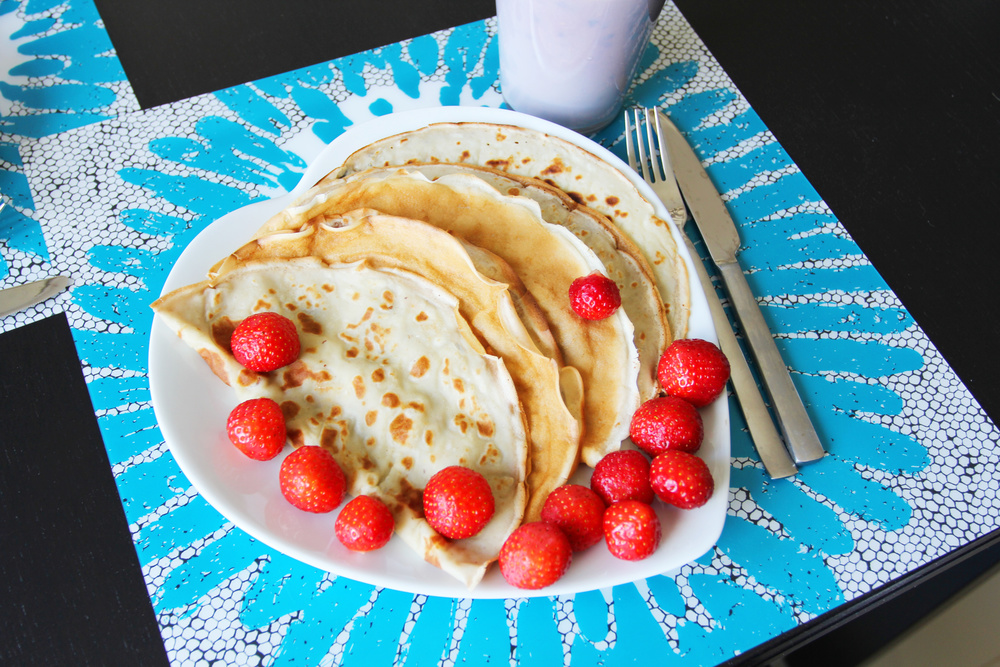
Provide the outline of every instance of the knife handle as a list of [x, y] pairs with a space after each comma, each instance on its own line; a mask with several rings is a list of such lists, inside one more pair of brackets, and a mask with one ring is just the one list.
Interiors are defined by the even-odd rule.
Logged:
[[823, 458], [825, 452], [782, 358], [739, 264], [735, 262], [717, 264], [722, 276], [748, 345], [754, 357], [764, 386], [769, 396], [787, 445], [797, 463], [805, 463]]
[[719, 346], [729, 361], [731, 370], [730, 380], [736, 397], [742, 411], [755, 448], [769, 476], [775, 479], [785, 478], [797, 474], [797, 468], [789, 455], [767, 408], [734, 333], [732, 327], [705, 267], [685, 233], [684, 239], [694, 262], [696, 271], [706, 296], [719, 340]]

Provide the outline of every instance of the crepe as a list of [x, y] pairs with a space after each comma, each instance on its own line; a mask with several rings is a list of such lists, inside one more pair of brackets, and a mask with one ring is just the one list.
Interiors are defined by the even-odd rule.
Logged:
[[374, 167], [398, 166], [413, 163], [457, 163], [484, 166], [513, 174], [541, 179], [561, 189], [575, 200], [608, 216], [643, 252], [653, 272], [659, 292], [667, 309], [668, 320], [674, 337], [685, 338], [690, 314], [689, 278], [670, 224], [656, 215], [653, 206], [617, 168], [577, 145], [554, 136], [532, 130], [505, 125], [471, 122], [437, 123], [383, 139], [355, 152], [332, 175], [339, 178]]
[[[285, 415], [288, 435], [294, 445], [317, 444], [331, 451], [346, 474], [349, 494], [373, 494], [387, 503], [394, 514], [398, 536], [425, 559], [471, 586], [477, 584], [512, 530], [521, 523], [526, 499], [527, 429], [516, 388], [501, 358], [488, 354], [459, 310], [457, 299], [425, 279], [408, 272], [371, 266], [367, 263], [330, 264], [311, 257], [275, 261], [245, 262], [215, 279], [176, 290], [156, 301], [152, 307], [168, 326], [203, 357], [216, 374], [232, 387], [239, 400], [266, 395], [279, 402]], [[421, 491], [435, 472], [450, 465], [465, 465], [484, 474], [497, 502], [494, 516], [480, 534], [464, 540], [447, 540], [435, 532], [423, 517]], [[242, 318], [258, 311], [277, 311], [297, 323], [302, 346], [300, 359], [272, 373], [254, 373], [238, 365], [227, 346], [230, 333]]]
[[629, 421], [639, 402], [638, 386], [639, 360], [633, 340], [633, 325], [621, 309], [605, 320], [587, 321], [573, 313], [568, 302], [568, 287], [575, 278], [605, 269], [599, 258], [564, 227], [543, 222], [538, 204], [525, 198], [505, 196], [477, 177], [464, 174], [447, 175], [433, 181], [421, 175], [399, 170], [379, 170], [325, 182], [306, 192], [296, 204], [278, 213], [258, 233], [258, 237], [285, 229], [297, 229], [305, 221], [330, 219], [359, 208], [371, 208], [385, 213], [427, 222], [501, 257], [515, 271], [542, 310], [567, 364], [577, 369], [583, 380], [583, 431], [580, 450], [582, 460], [591, 467], [607, 453], [619, 449], [628, 432]]
[[593, 251], [604, 265], [606, 274], [618, 285], [622, 298], [622, 306], [634, 327], [633, 339], [639, 355], [640, 368], [638, 385], [641, 402], [654, 397], [659, 391], [656, 368], [661, 355], [672, 339], [664, 305], [656, 286], [652, 271], [640, 249], [605, 216], [571, 198], [564, 192], [538, 179], [510, 174], [486, 167], [447, 163], [407, 164], [406, 171], [416, 171], [432, 179], [452, 173], [472, 173], [505, 195], [526, 197], [536, 202], [545, 221], [566, 227]]
[[[304, 219], [295, 230], [273, 232], [244, 245], [218, 265], [212, 272], [215, 281], [249, 263], [311, 257], [330, 263], [350, 263], [363, 260], [371, 267], [404, 270], [421, 276], [456, 296], [460, 313], [488, 351], [500, 358], [510, 373], [528, 424], [529, 456], [527, 521], [537, 520], [548, 493], [568, 480], [577, 465], [581, 431], [578, 420], [582, 392], [579, 374], [573, 368], [564, 368], [539, 351], [520, 316], [508, 281], [517, 281], [509, 266], [494, 255], [476, 247], [464, 245], [452, 235], [423, 222], [381, 214], [372, 210], [358, 210], [330, 220]], [[482, 270], [498, 276], [502, 281], [488, 279]]]

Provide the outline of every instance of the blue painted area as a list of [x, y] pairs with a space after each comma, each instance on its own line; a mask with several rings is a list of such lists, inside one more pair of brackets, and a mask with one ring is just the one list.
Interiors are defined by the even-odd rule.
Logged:
[[684, 651], [682, 664], [716, 664], [735, 656], [735, 649], [746, 650], [796, 625], [789, 606], [762, 598], [754, 591], [742, 588], [727, 578], [716, 575], [692, 575], [689, 579], [689, 584], [712, 618], [713, 626], [710, 633], [692, 623], [685, 624], [678, 629]]
[[393, 107], [391, 103], [383, 98], [378, 98], [369, 105], [369, 109], [375, 117], [384, 116], [393, 112]]
[[448, 653], [456, 625], [456, 612], [458, 601], [450, 598], [430, 597], [425, 601], [420, 613], [411, 631], [408, 642], [403, 646], [400, 663], [411, 667], [436, 664]]
[[98, 418], [101, 430], [104, 435], [110, 461], [112, 465], [123, 462], [163, 442], [163, 438], [156, 427], [156, 418], [152, 409], [146, 409], [115, 415], [105, 415]]
[[803, 373], [816, 373], [824, 371], [836, 371], [854, 373], [866, 377], [877, 378], [917, 370], [923, 367], [923, 360], [919, 353], [911, 349], [893, 347], [879, 343], [829, 339], [783, 338], [777, 341], [780, 350], [787, 363], [794, 369]]
[[204, 536], [222, 528], [226, 523], [226, 519], [215, 509], [199, 496], [182, 506], [174, 509], [143, 527], [135, 538], [140, 564], [146, 565], [159, 559], [167, 557], [172, 553], [191, 544]]
[[[4, 243], [10, 248], [48, 260], [49, 254], [37, 223], [32, 219], [11, 206], [5, 206], [0, 213], [0, 243]], [[0, 188], [0, 192], [6, 195], [8, 191]]]
[[150, 400], [150, 393], [148, 383], [143, 377], [124, 377], [122, 378], [99, 378], [89, 381], [88, 386], [93, 406], [97, 412], [132, 403], [146, 402]]
[[[101, 368], [112, 368], [138, 372], [146, 372], [148, 363], [148, 332], [134, 333], [120, 333], [110, 334], [91, 331], [73, 330], [73, 335], [81, 361], [86, 364]], [[91, 289], [87, 291], [97, 299], [104, 295], [99, 289]], [[78, 299], [76, 290], [83, 288], [74, 288], [73, 299]], [[109, 449], [114, 445], [108, 443]], [[92, 305], [87, 303], [87, 308]]]
[[[331, 583], [324, 582], [323, 573], [280, 554], [271, 554], [247, 595], [240, 619], [248, 627], [268, 626], [275, 618], [294, 617], [272, 665], [318, 664], [345, 626], [358, 615], [360, 610], [372, 596], [373, 587], [340, 577]], [[244, 544], [244, 553], [252, 553], [260, 549], [259, 545]]]
[[130, 467], [117, 478], [120, 495], [127, 510], [126, 514], [131, 522], [153, 511], [169, 499], [185, 491], [188, 484], [171, 456], [165, 454], [143, 464]]
[[902, 408], [902, 399], [893, 391], [880, 384], [864, 384], [860, 381], [824, 376], [801, 375], [796, 375], [796, 386], [807, 401], [817, 405], [829, 405], [837, 412], [869, 412], [879, 414], [898, 414]]
[[517, 623], [518, 633], [515, 641], [514, 658], [517, 665], [562, 665], [563, 657], [562, 636], [558, 627], [557, 608], [554, 598], [530, 598], [519, 605]]
[[90, 314], [98, 318], [116, 322], [137, 324], [143, 321], [147, 321], [147, 328], [151, 325], [152, 315], [148, 308], [148, 304], [137, 298], [134, 290], [122, 288], [112, 288], [105, 286], [93, 284], [83, 284], [75, 287], [72, 295], [74, 301]]
[[44, 33], [56, 24], [55, 18], [43, 18], [36, 20], [29, 20], [25, 22], [22, 28], [12, 33], [10, 36], [12, 40], [17, 40], [25, 37]]
[[[199, 120], [196, 125], [196, 131], [202, 140], [176, 137], [166, 137], [150, 142], [149, 149], [163, 158], [198, 170], [210, 172], [239, 181], [246, 184], [273, 187], [280, 186], [287, 190], [293, 188], [301, 177], [306, 165], [302, 158], [278, 147], [271, 138], [254, 133], [233, 120], [210, 116]], [[261, 167], [261, 163], [268, 165], [266, 169]]]
[[842, 460], [837, 455], [831, 455], [818, 462], [805, 467], [799, 473], [801, 479], [814, 491], [827, 497], [834, 503], [848, 513], [861, 518], [887, 530], [895, 530], [903, 527], [909, 522], [913, 509], [902, 499], [878, 483], [862, 478], [851, 464]]
[[601, 592], [596, 590], [577, 593], [574, 598], [574, 609], [576, 620], [579, 626], [581, 634], [586, 637], [592, 642], [596, 642], [605, 640], [610, 630], [611, 619], [608, 606]]
[[827, 441], [831, 443], [829, 451], [834, 452], [842, 461], [857, 463], [873, 469], [883, 470], [897, 474], [915, 474], [926, 468], [930, 459], [925, 448], [913, 437], [895, 432], [879, 425], [842, 413], [834, 412], [823, 421], [823, 429]]
[[879, 306], [810, 303], [791, 306], [769, 304], [762, 304], [766, 319], [771, 325], [773, 334], [783, 334], [809, 331], [830, 332], [844, 332], [865, 331], [883, 335], [901, 333], [914, 325], [912, 317], [903, 308], [884, 308]]
[[[487, 87], [495, 82], [498, 71], [497, 58], [498, 54], [495, 49], [487, 49], [488, 38], [480, 24], [470, 24], [455, 28], [452, 34], [447, 38], [442, 58], [443, 64], [447, 66], [445, 77], [446, 86], [440, 92], [440, 105], [458, 105], [461, 101], [461, 93], [468, 84], [474, 97], [480, 97]], [[481, 77], [473, 77], [472, 73], [484, 54], [491, 55], [490, 61], [486, 67], [486, 71]]]
[[808, 550], [818, 550], [830, 555], [848, 553], [854, 548], [854, 542], [849, 531], [844, 527], [838, 515], [827, 506], [816, 503], [789, 479], [771, 480], [761, 468], [744, 468], [731, 470], [730, 487], [747, 489], [755, 502], [765, 511], [776, 519], [787, 533], [795, 536]]
[[[88, 17], [88, 23], [83, 23], [67, 30], [63, 30], [21, 45], [18, 49], [21, 54], [39, 57], [52, 57], [57, 56], [69, 59], [70, 63], [65, 70], [65, 79], [86, 84], [104, 84], [117, 82], [125, 79], [124, 73], [117, 58], [103, 55], [113, 51], [113, 46], [104, 28], [94, 24], [98, 17]], [[94, 85], [95, 95], [98, 90], [112, 93], [113, 102], [113, 92], [99, 85]], [[64, 107], [54, 106], [41, 107], [53, 109]]]
[[154, 609], [170, 609], [188, 605], [206, 595], [225, 581], [247, 567], [252, 560], [247, 557], [247, 553], [258, 551], [253, 545], [251, 538], [238, 529], [234, 529], [221, 537], [205, 545], [196, 556], [186, 561], [168, 573], [163, 584], [153, 597]]
[[[571, 661], [576, 664], [633, 665], [649, 665], [652, 655], [658, 660], [672, 658], [674, 653], [660, 627], [650, 614], [646, 604], [633, 583], [614, 587], [612, 591], [616, 622], [616, 633], [613, 644], [606, 650], [599, 649], [594, 643], [609, 640], [597, 625], [597, 632], [590, 634], [585, 631], [576, 637], [571, 647]], [[608, 609], [602, 597], [600, 605]], [[580, 609], [574, 609], [578, 615]]]
[[[25, 12], [30, 15], [31, 14], [44, 12], [58, 7], [61, 3], [59, 0], [28, 0], [28, 1], [25, 7]], [[85, 3], [76, 3], [80, 5]]]
[[146, 169], [127, 168], [120, 171], [118, 176], [125, 181], [143, 187], [169, 202], [210, 219], [216, 219], [227, 213], [256, 201], [239, 188], [205, 180], [195, 176], [179, 176]]
[[509, 634], [502, 630], [507, 627], [504, 600], [473, 600], [465, 628], [465, 633], [459, 646], [458, 663], [472, 667], [486, 666], [492, 664], [501, 656], [510, 656], [512, 649]]
[[14, 67], [9, 70], [10, 74], [15, 76], [34, 77], [38, 77], [49, 76], [57, 74], [65, 69], [65, 65], [62, 61], [54, 59], [37, 59], [20, 64]]
[[427, 77], [435, 73], [438, 67], [440, 50], [437, 39], [430, 35], [424, 35], [413, 39], [407, 48], [407, 53], [411, 61], [422, 76]]
[[810, 613], [821, 613], [842, 602], [843, 598], [834, 576], [823, 562], [821, 552], [808, 550], [798, 539], [781, 538], [763, 528], [731, 515], [726, 518], [725, 527], [717, 546], [737, 564], [741, 566], [760, 583], [789, 597]]
[[405, 623], [409, 614], [414, 595], [386, 589], [382, 589], [371, 610], [356, 619], [341, 664], [345, 667], [367, 667], [371, 665], [392, 664], [396, 655]]

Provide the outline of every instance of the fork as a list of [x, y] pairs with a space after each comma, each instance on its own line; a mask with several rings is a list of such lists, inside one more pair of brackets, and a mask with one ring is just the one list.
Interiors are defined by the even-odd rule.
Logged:
[[672, 218], [690, 253], [708, 302], [719, 340], [720, 347], [730, 362], [732, 387], [744, 416], [753, 442], [768, 474], [774, 479], [792, 476], [797, 473], [797, 467], [787, 451], [765, 403], [708, 272], [687, 235], [684, 228], [690, 216], [674, 176], [667, 151], [658, 148], [664, 145], [658, 114], [652, 109], [625, 110], [625, 132], [627, 157], [630, 167], [638, 173], [660, 199]]

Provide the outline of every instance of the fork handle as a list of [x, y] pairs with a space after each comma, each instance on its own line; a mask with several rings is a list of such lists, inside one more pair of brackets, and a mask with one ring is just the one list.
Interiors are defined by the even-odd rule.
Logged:
[[787, 369], [740, 266], [736, 261], [717, 264], [749, 347], [755, 359], [762, 382], [770, 398], [772, 406], [788, 447], [797, 463], [805, 463], [823, 458], [825, 451]]

